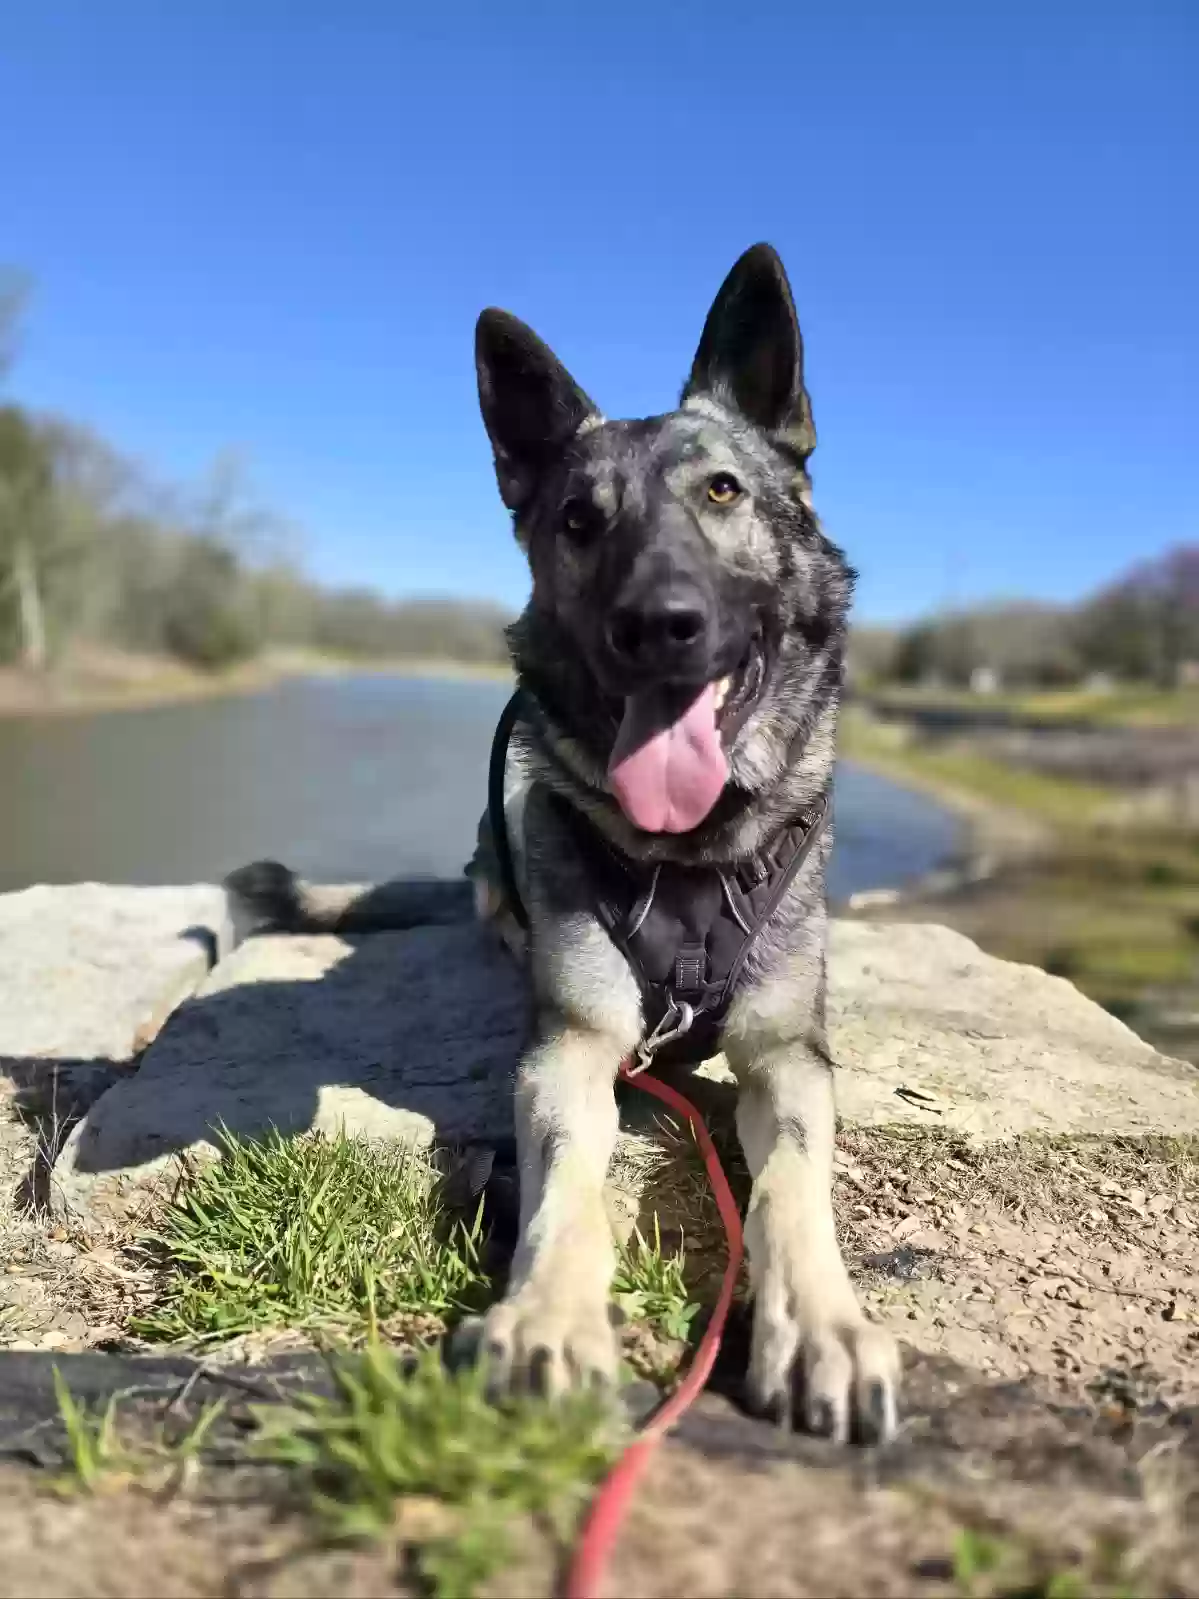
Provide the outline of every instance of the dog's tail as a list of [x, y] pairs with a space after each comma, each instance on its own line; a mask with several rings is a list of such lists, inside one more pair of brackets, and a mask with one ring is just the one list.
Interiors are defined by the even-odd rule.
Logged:
[[235, 944], [252, 935], [266, 933], [375, 932], [470, 921], [473, 913], [473, 889], [468, 879], [403, 879], [374, 886], [337, 886], [306, 883], [278, 861], [258, 861], [230, 873], [223, 882]]

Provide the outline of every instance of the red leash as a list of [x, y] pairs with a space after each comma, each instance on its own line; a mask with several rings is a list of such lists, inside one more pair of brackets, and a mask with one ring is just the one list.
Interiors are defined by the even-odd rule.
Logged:
[[682, 1095], [647, 1072], [630, 1074], [631, 1056], [621, 1071], [646, 1091], [686, 1118], [700, 1148], [727, 1238], [728, 1256], [717, 1303], [692, 1362], [679, 1385], [620, 1457], [600, 1486], [586, 1518], [567, 1579], [565, 1599], [595, 1599], [630, 1499], [659, 1441], [701, 1393], [714, 1366], [735, 1289], [743, 1253], [743, 1241], [740, 1215], [711, 1137], [697, 1109]]

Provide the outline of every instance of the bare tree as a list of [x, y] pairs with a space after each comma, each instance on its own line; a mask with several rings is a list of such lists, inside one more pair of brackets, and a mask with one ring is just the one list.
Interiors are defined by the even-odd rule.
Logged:
[[0, 378], [13, 366], [18, 351], [24, 316], [31, 290], [31, 284], [27, 275], [14, 268], [0, 265]]
[[[294, 526], [269, 507], [254, 486], [245, 456], [235, 448], [220, 452], [197, 483], [181, 487], [163, 485], [93, 432], [64, 417], [36, 415], [17, 404], [0, 406], [0, 659], [16, 657], [31, 669], [43, 669], [53, 651], [80, 638], [140, 651], [167, 652], [205, 668], [215, 668], [268, 644], [317, 647], [344, 654], [440, 657], [485, 662], [505, 660], [505, 613], [492, 606], [447, 601], [389, 602], [370, 592], [330, 592], [309, 581], [298, 567], [299, 536]], [[15, 360], [30, 283], [22, 274], [0, 268], [0, 377]]]
[[1165, 688], [1177, 684], [1184, 663], [1199, 660], [1199, 545], [1182, 545], [1138, 565], [1093, 597], [1080, 611], [1075, 630], [1083, 656], [1092, 667], [1130, 678], [1152, 679]]
[[183, 519], [188, 531], [221, 545], [252, 566], [282, 565], [296, 556], [299, 540], [298, 529], [266, 504], [254, 484], [249, 458], [243, 450], [230, 446], [218, 452], [197, 485], [183, 495]]
[[40, 556], [53, 518], [51, 466], [45, 444], [22, 411], [14, 406], [0, 408], [0, 603], [7, 601], [15, 610], [18, 653], [23, 664], [32, 669], [42, 670], [47, 660], [47, 637]]

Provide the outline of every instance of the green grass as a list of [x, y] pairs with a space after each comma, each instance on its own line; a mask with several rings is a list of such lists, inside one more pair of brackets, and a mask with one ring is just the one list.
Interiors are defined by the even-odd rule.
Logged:
[[913, 759], [919, 771], [940, 782], [960, 788], [992, 802], [1026, 811], [1049, 823], [1073, 829], [1083, 822], [1095, 820], [1112, 805], [1110, 792], [1099, 787], [1008, 765], [962, 748], [913, 751]]
[[699, 1305], [690, 1298], [685, 1278], [686, 1255], [683, 1247], [673, 1253], [663, 1253], [659, 1221], [655, 1212], [652, 1242], [648, 1241], [637, 1227], [619, 1253], [617, 1269], [613, 1282], [613, 1296], [630, 1320], [647, 1322], [668, 1338], [686, 1342]]
[[1113, 989], [1134, 988], [1152, 984], [1179, 985], [1194, 981], [1196, 973], [1195, 951], [1182, 941], [1172, 942], [1130, 944], [1125, 941], [1079, 945], [1074, 974], [1089, 984]]
[[[521, 1553], [521, 1529], [549, 1538], [558, 1557], [564, 1553], [590, 1495], [623, 1441], [623, 1428], [609, 1399], [590, 1391], [552, 1401], [522, 1395], [497, 1402], [487, 1396], [485, 1370], [449, 1373], [432, 1349], [407, 1358], [404, 1365], [375, 1339], [361, 1351], [329, 1357], [332, 1395], [304, 1395], [292, 1404], [254, 1407], [255, 1434], [243, 1445], [246, 1459], [272, 1464], [288, 1473], [296, 1507], [313, 1517], [320, 1541], [341, 1545], [387, 1540], [401, 1549], [420, 1588], [440, 1599], [465, 1599]], [[123, 1437], [117, 1397], [93, 1411], [78, 1403], [56, 1369], [53, 1378], [65, 1439], [62, 1469], [53, 1482], [59, 1492], [100, 1494], [139, 1484], [160, 1492], [198, 1460], [224, 1402], [208, 1406], [182, 1435], [171, 1440], [163, 1427]]]
[[958, 710], [1003, 711], [1049, 725], [1065, 720], [1083, 720], [1106, 726], [1176, 726], [1199, 722], [1199, 688], [1185, 687], [1167, 690], [1144, 684], [1119, 686], [1106, 694], [1083, 687], [977, 695], [966, 690], [926, 689], [893, 685], [877, 689], [872, 696], [880, 705], [895, 709], [944, 707]]
[[423, 1587], [441, 1599], [465, 1599], [515, 1555], [513, 1528], [530, 1521], [564, 1547], [595, 1484], [606, 1469], [620, 1440], [608, 1404], [596, 1394], [576, 1394], [553, 1403], [528, 1396], [492, 1403], [485, 1393], [485, 1371], [448, 1374], [434, 1351], [422, 1351], [404, 1372], [388, 1351], [372, 1341], [359, 1355], [337, 1357], [329, 1363], [336, 1390], [332, 1398], [307, 1397], [294, 1409], [257, 1411], [262, 1433], [253, 1450], [256, 1455], [290, 1471], [298, 1495], [332, 1543], [356, 1542], [391, 1535], [404, 1545]]
[[[163, 1269], [161, 1298], [130, 1327], [145, 1336], [203, 1346], [245, 1332], [277, 1326], [333, 1332], [338, 1339], [366, 1334], [361, 1352], [342, 1348], [328, 1358], [334, 1392], [255, 1410], [259, 1433], [248, 1446], [253, 1455], [288, 1471], [298, 1507], [314, 1518], [321, 1538], [337, 1544], [382, 1538], [402, 1549], [420, 1588], [440, 1596], [466, 1596], [521, 1552], [519, 1532], [531, 1528], [564, 1544], [593, 1485], [611, 1460], [618, 1436], [610, 1400], [588, 1392], [551, 1402], [526, 1396], [490, 1401], [483, 1369], [450, 1375], [435, 1350], [424, 1348], [401, 1364], [376, 1335], [397, 1317], [414, 1316], [429, 1339], [464, 1312], [483, 1307], [491, 1290], [479, 1260], [480, 1217], [469, 1227], [451, 1218], [441, 1203], [438, 1177], [424, 1158], [343, 1137], [286, 1137], [274, 1132], [253, 1142], [222, 1134], [220, 1159], [191, 1173], [148, 1243]], [[74, 1481], [89, 1486], [129, 1479], [136, 1466], [117, 1438], [112, 1406], [97, 1418], [79, 1413], [66, 1394], [64, 1412]], [[637, 1259], [648, 1303], [679, 1316], [670, 1262], [658, 1249], [656, 1265]]]
[[65, 1481], [85, 1492], [95, 1492], [102, 1483], [117, 1474], [127, 1474], [127, 1455], [116, 1434], [116, 1398], [110, 1398], [103, 1410], [93, 1415], [76, 1401], [56, 1365], [53, 1373], [56, 1402], [66, 1437], [67, 1453], [67, 1472]]
[[1135, 1599], [1136, 1591], [1124, 1575], [1124, 1548], [1117, 1539], [1100, 1541], [1078, 1564], [1064, 1564], [1053, 1559], [1032, 1538], [961, 1528], [954, 1541], [952, 1566], [955, 1586], [963, 1599], [1085, 1599], [1089, 1596], [1101, 1596], [1105, 1599]]
[[56, 1365], [53, 1374], [56, 1401], [65, 1436], [64, 1470], [55, 1478], [58, 1489], [92, 1494], [117, 1487], [164, 1469], [176, 1475], [197, 1460], [212, 1427], [225, 1408], [223, 1399], [206, 1407], [187, 1431], [173, 1440], [163, 1431], [132, 1444], [121, 1437], [118, 1428], [118, 1398], [114, 1394], [101, 1409], [91, 1411], [76, 1400]]
[[842, 720], [841, 751], [847, 759], [860, 761], [893, 778], [940, 794], [954, 793], [1022, 812], [1048, 825], [1074, 831], [1081, 825], [1098, 820], [1111, 807], [1113, 795], [1102, 787], [1036, 772], [987, 757], [961, 745], [924, 745], [914, 740], [901, 741], [891, 730], [851, 707]]
[[1053, 1573], [1043, 1580], [1035, 1581], [1022, 1569], [1026, 1563], [1026, 1554], [1014, 1540], [998, 1537], [967, 1528], [959, 1531], [954, 1541], [953, 1564], [955, 1582], [961, 1594], [968, 1596], [1011, 1592], [1014, 1582], [1018, 1592], [1030, 1599], [1082, 1599], [1083, 1591], [1078, 1574], [1068, 1571]]
[[220, 1159], [192, 1173], [147, 1245], [164, 1269], [161, 1295], [154, 1308], [130, 1322], [130, 1331], [145, 1338], [201, 1345], [269, 1327], [357, 1329], [404, 1314], [427, 1324], [432, 1332], [485, 1300], [489, 1285], [479, 1263], [480, 1216], [471, 1227], [447, 1218], [440, 1201], [438, 1179], [422, 1156], [340, 1136], [308, 1135], [294, 1139], [273, 1132], [253, 1142], [222, 1133]]

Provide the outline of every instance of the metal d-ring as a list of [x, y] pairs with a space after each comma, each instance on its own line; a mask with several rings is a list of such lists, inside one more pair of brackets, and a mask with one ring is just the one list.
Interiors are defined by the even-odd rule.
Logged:
[[672, 1000], [668, 1009], [652, 1031], [640, 1041], [636, 1048], [637, 1064], [627, 1069], [626, 1076], [633, 1077], [646, 1070], [652, 1063], [653, 1057], [660, 1049], [684, 1036], [694, 1024], [695, 1014], [692, 1006], [685, 1002]]

